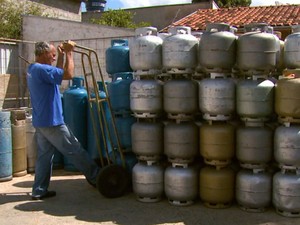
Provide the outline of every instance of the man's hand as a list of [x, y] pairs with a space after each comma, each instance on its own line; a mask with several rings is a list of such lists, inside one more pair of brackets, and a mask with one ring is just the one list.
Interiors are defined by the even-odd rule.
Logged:
[[62, 42], [57, 48], [58, 54], [60, 55], [64, 55], [64, 50]]
[[76, 44], [75, 42], [69, 40], [69, 41], [63, 43], [62, 46], [62, 47], [65, 52], [69, 52], [73, 51]]

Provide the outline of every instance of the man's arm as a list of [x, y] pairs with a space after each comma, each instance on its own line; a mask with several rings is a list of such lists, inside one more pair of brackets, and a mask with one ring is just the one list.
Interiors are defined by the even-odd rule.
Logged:
[[70, 41], [67, 41], [69, 42], [63, 44], [63, 49], [66, 57], [66, 61], [63, 67], [64, 71], [63, 78], [63, 80], [69, 80], [73, 78], [74, 76], [74, 66], [73, 51], [75, 43]]
[[61, 43], [57, 48], [58, 56], [57, 60], [57, 64], [56, 67], [63, 69], [64, 57], [64, 53], [63, 46]]

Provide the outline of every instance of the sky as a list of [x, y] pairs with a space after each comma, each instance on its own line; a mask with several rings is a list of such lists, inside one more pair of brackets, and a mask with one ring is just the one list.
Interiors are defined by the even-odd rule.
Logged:
[[[105, 0], [107, 1], [106, 5], [105, 10], [110, 9], [118, 9], [133, 8], [144, 7], [160, 5], [177, 4], [181, 4], [190, 3], [193, 1], [191, 0], [144, 0], [140, 1], [132, 0]], [[300, 4], [300, 0], [252, 0], [251, 6], [258, 6], [275, 5], [275, 2], [279, 2], [285, 4]], [[83, 11], [85, 11], [84, 7], [83, 6]]]

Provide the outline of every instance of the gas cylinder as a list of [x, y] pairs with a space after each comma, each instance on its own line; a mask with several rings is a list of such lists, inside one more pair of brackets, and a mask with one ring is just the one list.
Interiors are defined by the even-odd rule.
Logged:
[[133, 76], [131, 72], [123, 72], [121, 73], [116, 73], [112, 75], [112, 82], [110, 82], [107, 86], [109, 98], [110, 98], [111, 108], [114, 113], [126, 113], [130, 112], [130, 84], [131, 84], [133, 80]]
[[202, 35], [199, 44], [199, 63], [202, 69], [203, 69], [207, 72], [230, 72], [235, 63], [236, 49], [236, 42], [237, 38], [233, 31], [234, 31], [230, 25], [223, 23], [211, 23], [206, 25], [206, 31]]
[[274, 155], [275, 159], [279, 164], [280, 167], [286, 168], [299, 169], [300, 167], [300, 126], [298, 125], [291, 125], [290, 127], [280, 126], [276, 128], [274, 136]]
[[160, 201], [164, 192], [164, 171], [162, 167], [158, 164], [152, 161], [147, 161], [145, 162], [140, 162], [136, 164], [133, 168], [132, 173], [132, 179], [133, 191], [136, 195], [138, 201], [145, 202], [156, 202]]
[[235, 98], [236, 100], [235, 92], [236, 94], [235, 88], [236, 89], [234, 81], [230, 78], [226, 78], [223, 74], [213, 73], [210, 78], [205, 78], [199, 82], [199, 108], [202, 113], [205, 120], [229, 120], [232, 116], [235, 111]]
[[12, 179], [12, 174], [13, 170], [12, 165], [12, 141], [11, 122], [10, 118], [11, 116], [11, 112], [9, 111], [0, 111], [0, 163], [0, 182], [4, 181], [8, 181]]
[[241, 167], [246, 168], [252, 169], [259, 168], [265, 168], [272, 158], [273, 152], [273, 131], [266, 126], [241, 126], [237, 128], [236, 135], [236, 156], [240, 163]]
[[[278, 75], [281, 75], [283, 70], [285, 69], [284, 56], [284, 46], [285, 42], [282, 40], [281, 39], [281, 32], [277, 31], [275, 31], [273, 32], [277, 40], [277, 45], [276, 62], [276, 71]], [[272, 28], [273, 30], [273, 27]]]
[[[131, 126], [136, 122], [136, 118], [129, 114], [122, 114], [120, 115], [114, 115], [115, 124], [120, 144], [120, 147], [125, 151], [132, 151], [132, 143], [131, 130]], [[112, 122], [109, 122], [109, 128], [112, 139], [112, 143], [114, 148], [118, 147], [118, 142], [114, 131]], [[112, 118], [107, 118], [108, 122], [112, 120]]]
[[132, 146], [132, 150], [136, 155], [139, 160], [155, 161], [160, 159], [163, 153], [163, 132], [164, 128], [162, 123], [158, 122], [154, 122], [142, 121], [141, 122], [137, 122], [133, 124], [131, 128]]
[[203, 123], [200, 127], [200, 153], [203, 157], [206, 164], [218, 166], [223, 167], [221, 166], [226, 166], [231, 163], [232, 158], [235, 154], [235, 130], [234, 126], [228, 123], [220, 122], [214, 122], [211, 124]]
[[276, 66], [277, 43], [277, 39], [274, 34], [269, 33], [269, 26], [264, 23], [253, 23], [245, 25], [245, 33], [240, 36], [237, 41], [237, 65], [240, 70], [245, 74], [266, 73], [266, 74], [274, 70]]
[[300, 25], [294, 25], [296, 26], [292, 26], [292, 34], [290, 34], [285, 38], [284, 45], [284, 60], [285, 66], [289, 69], [299, 69], [300, 67], [300, 56], [299, 58], [300, 50]]
[[196, 124], [192, 122], [182, 122], [178, 123], [170, 122], [165, 125], [164, 130], [164, 152], [170, 162], [179, 163], [188, 163], [193, 162], [195, 157], [197, 156], [199, 143], [198, 142], [198, 128]]
[[189, 118], [194, 116], [198, 111], [198, 83], [195, 81], [187, 79], [176, 79], [172, 80], [166, 81], [163, 87], [163, 99], [164, 111], [168, 113], [168, 118]]
[[237, 112], [239, 116], [240, 116], [242, 120], [261, 120], [265, 121], [270, 119], [271, 116], [273, 116], [274, 103], [275, 87], [274, 83], [269, 80], [262, 78], [254, 76], [250, 79], [239, 80], [236, 87], [236, 102]]
[[231, 168], [227, 167], [221, 169], [217, 169], [213, 167], [208, 166], [201, 169], [199, 179], [200, 190], [199, 194], [206, 207], [213, 208], [225, 208], [230, 207], [234, 199], [235, 181], [235, 176], [234, 172]]
[[197, 38], [191, 34], [191, 28], [184, 26], [178, 26], [174, 27], [171, 27], [168, 31], [171, 35], [165, 38], [162, 45], [162, 60], [164, 69], [166, 69], [167, 73], [177, 73], [182, 74], [193, 73], [197, 65], [197, 55], [199, 42]]
[[28, 109], [26, 115], [26, 143], [27, 161], [27, 170], [30, 174], [31, 173], [35, 171], [35, 165], [37, 154], [37, 148], [36, 141], [34, 137], [35, 131], [35, 129], [32, 124], [32, 118], [31, 109]]
[[[102, 155], [106, 157], [106, 152], [104, 142], [106, 137], [106, 143], [108, 151], [109, 152], [111, 152], [112, 148], [111, 143], [107, 137], [107, 132], [104, 126], [103, 127], [103, 131], [101, 128], [99, 122], [100, 120], [103, 124], [104, 118], [102, 117], [110, 117], [110, 115], [108, 115], [108, 105], [106, 101], [101, 101], [99, 107], [100, 105], [100, 109], [102, 109], [102, 113], [98, 113], [97, 103], [96, 102], [92, 102], [92, 112], [90, 107], [87, 108], [89, 112], [87, 116], [87, 149], [86, 149], [88, 153], [92, 159], [97, 161], [100, 157], [98, 146], [98, 143], [101, 151]], [[106, 94], [104, 90], [104, 85], [102, 81], [98, 81], [97, 83], [99, 92], [98, 95], [99, 99], [102, 100], [106, 99]], [[95, 93], [91, 93], [91, 98], [96, 98]]]
[[185, 206], [193, 204], [198, 196], [198, 170], [194, 167], [190, 167], [186, 165], [174, 165], [167, 167], [164, 173], [164, 190], [170, 204], [178, 206]]
[[157, 28], [153, 27], [143, 27], [141, 28], [137, 28], [135, 31], [136, 38], [130, 43], [130, 64], [136, 75], [156, 75], [161, 73], [162, 67], [162, 46], [163, 40], [157, 36]]
[[236, 199], [241, 209], [251, 212], [265, 212], [266, 208], [270, 206], [272, 201], [272, 176], [268, 173], [263, 170], [250, 170], [242, 169], [237, 173], [236, 180]]
[[126, 72], [131, 72], [132, 70], [130, 66], [129, 59], [129, 51], [128, 40], [124, 39], [115, 39], [111, 40], [111, 47], [108, 48], [105, 53], [106, 55], [106, 71], [109, 75], [110, 78], [114, 73]]
[[295, 94], [300, 92], [300, 78], [285, 78], [277, 81], [275, 88], [275, 112], [277, 113], [281, 120], [286, 121], [290, 121], [297, 120], [299, 123], [300, 115], [300, 99], [299, 95]]
[[135, 117], [140, 118], [154, 118], [160, 116], [163, 110], [163, 83], [158, 80], [152, 80], [136, 80], [131, 83], [130, 88], [130, 106], [131, 110], [134, 114]]
[[17, 177], [24, 176], [27, 174], [27, 166], [26, 139], [26, 120], [15, 120], [12, 124], [12, 130], [11, 128], [12, 134], [12, 147], [13, 157], [12, 155], [13, 163], [13, 176]]
[[[74, 77], [71, 82], [69, 87], [70, 88], [63, 92], [63, 96], [64, 102], [63, 104], [64, 118], [66, 125], [68, 125], [82, 146], [86, 149], [87, 143], [87, 135], [86, 137], [87, 131], [87, 92], [84, 86], [84, 79], [81, 77]], [[75, 171], [77, 170], [69, 161], [67, 157], [64, 157], [64, 167], [66, 170]]]
[[290, 217], [300, 217], [300, 175], [294, 171], [282, 171], [276, 173], [273, 177], [273, 184], [272, 201], [277, 213], [283, 216]]

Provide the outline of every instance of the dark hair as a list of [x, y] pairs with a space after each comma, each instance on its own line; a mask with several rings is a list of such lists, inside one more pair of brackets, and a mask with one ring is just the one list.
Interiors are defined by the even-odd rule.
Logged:
[[50, 44], [48, 42], [42, 41], [44, 42], [37, 42], [35, 45], [35, 55], [38, 56], [44, 53], [45, 52], [49, 52], [50, 50]]

